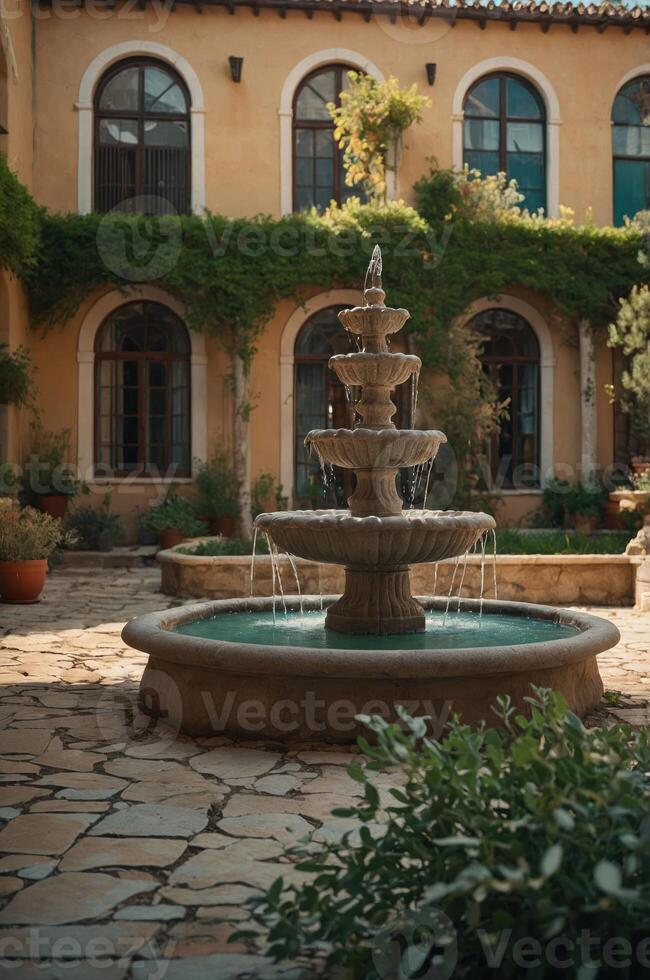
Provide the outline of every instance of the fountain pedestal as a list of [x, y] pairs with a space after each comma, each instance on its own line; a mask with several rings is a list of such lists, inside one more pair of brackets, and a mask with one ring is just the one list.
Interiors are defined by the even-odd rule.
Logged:
[[374, 634], [378, 635], [423, 632], [425, 628], [425, 614], [421, 605], [411, 594], [411, 590], [408, 565], [402, 567], [362, 569], [346, 567], [345, 572], [346, 579], [344, 595], [328, 607], [325, 623], [326, 628], [349, 634]]

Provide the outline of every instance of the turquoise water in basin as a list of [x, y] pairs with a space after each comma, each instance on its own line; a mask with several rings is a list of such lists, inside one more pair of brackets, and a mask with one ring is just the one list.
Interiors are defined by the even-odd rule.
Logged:
[[285, 616], [280, 605], [274, 624], [272, 611], [227, 613], [206, 619], [192, 621], [175, 627], [175, 632], [191, 636], [223, 641], [263, 645], [313, 647], [319, 649], [392, 650], [416, 650], [457, 649], [534, 643], [567, 638], [578, 635], [579, 629], [547, 620], [502, 614], [485, 614], [481, 617], [476, 613], [450, 611], [444, 623], [444, 611], [427, 612], [425, 632], [392, 636], [342, 634], [324, 628], [325, 611], [290, 612]]

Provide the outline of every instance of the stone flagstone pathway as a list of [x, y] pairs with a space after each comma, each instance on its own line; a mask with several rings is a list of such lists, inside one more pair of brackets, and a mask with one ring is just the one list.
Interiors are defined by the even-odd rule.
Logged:
[[[315, 744], [286, 747], [251, 742], [235, 744], [223, 737], [193, 740], [147, 732], [136, 708], [137, 687], [146, 657], [122, 645], [120, 627], [130, 617], [175, 604], [158, 591], [159, 574], [156, 568], [90, 570], [71, 567], [56, 571], [49, 579], [44, 602], [30, 606], [0, 606], [0, 973], [26, 980], [218, 980], [299, 976], [295, 965], [273, 966], [255, 945], [227, 944], [228, 936], [246, 915], [242, 902], [281, 874], [288, 880], [296, 873], [285, 855], [286, 846], [316, 829], [316, 839], [339, 832], [342, 822], [330, 817], [331, 808], [346, 804], [360, 789], [344, 772], [353, 750]], [[650, 616], [623, 609], [597, 610], [618, 624], [623, 641], [600, 660], [608, 699], [589, 721], [600, 724], [622, 719], [637, 725], [650, 723]]]

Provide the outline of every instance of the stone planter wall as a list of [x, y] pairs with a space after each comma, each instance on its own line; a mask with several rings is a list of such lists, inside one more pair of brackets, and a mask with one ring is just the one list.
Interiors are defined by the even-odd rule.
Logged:
[[[527, 556], [502, 555], [496, 558], [497, 589], [499, 599], [566, 605], [633, 605], [635, 600], [635, 581], [639, 560], [625, 555]], [[250, 595], [251, 558], [246, 556], [200, 557], [178, 553], [174, 548], [157, 554], [162, 572], [162, 590], [167, 594], [185, 598], [238, 598]], [[343, 591], [344, 572], [342, 567], [295, 559], [295, 564], [302, 594], [337, 594]], [[454, 562], [444, 562], [437, 566], [430, 564], [415, 566], [411, 569], [412, 592], [416, 595], [448, 595], [454, 568]], [[481, 569], [479, 557], [472, 556], [468, 560], [461, 590], [462, 563], [457, 567], [453, 593], [472, 598], [480, 596]], [[270, 556], [258, 556], [255, 561], [254, 594], [261, 597], [274, 594]], [[287, 595], [297, 591], [294, 573], [287, 558], [280, 560], [282, 586]], [[484, 569], [484, 597], [494, 597], [492, 558], [486, 558]]]

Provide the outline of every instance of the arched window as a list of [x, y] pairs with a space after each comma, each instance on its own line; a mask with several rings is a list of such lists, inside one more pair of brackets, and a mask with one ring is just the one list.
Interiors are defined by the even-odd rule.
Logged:
[[509, 179], [516, 179], [519, 191], [525, 196], [521, 206], [534, 210], [546, 206], [546, 118], [544, 104], [538, 92], [529, 82], [518, 76], [503, 72], [487, 76], [479, 80], [469, 90], [464, 101], [464, 162], [471, 169], [479, 169], [484, 177], [504, 172]]
[[[324, 506], [325, 495], [320, 464], [315, 457], [311, 457], [304, 445], [304, 438], [311, 429], [322, 428], [353, 427], [353, 415], [344, 387], [327, 365], [331, 355], [350, 352], [350, 342], [337, 317], [343, 306], [334, 306], [322, 310], [310, 317], [301, 329], [296, 339], [294, 353], [295, 430], [295, 496], [300, 503]], [[344, 505], [345, 495], [351, 493], [351, 487], [345, 488], [344, 471], [337, 470], [334, 491], [335, 503]]]
[[178, 316], [162, 304], [148, 301], [126, 303], [109, 315], [98, 331], [95, 346], [95, 463], [98, 472], [119, 475], [141, 475], [190, 476], [190, 342], [187, 329]]
[[507, 402], [507, 416], [501, 420], [500, 431], [494, 438], [491, 448], [490, 461], [493, 479], [499, 487], [539, 486], [539, 387], [539, 344], [533, 329], [524, 317], [508, 309], [489, 309], [475, 316], [470, 323], [483, 339], [481, 358], [484, 369], [492, 381], [499, 403]]
[[632, 218], [640, 211], [650, 208], [650, 75], [645, 75], [628, 82], [618, 93], [614, 102], [612, 116], [614, 207], [614, 220], [616, 224], [622, 224], [625, 216]]
[[190, 98], [184, 82], [169, 66], [151, 59], [139, 58], [120, 62], [109, 69], [102, 78], [95, 95], [95, 188], [94, 209], [104, 213], [116, 207], [159, 214], [171, 212], [186, 213], [190, 207]]
[[340, 104], [340, 93], [346, 89], [349, 83], [348, 75], [349, 67], [344, 65], [332, 65], [318, 69], [307, 76], [296, 90], [293, 108], [293, 211], [303, 211], [314, 206], [322, 210], [328, 206], [332, 200], [342, 203], [352, 196], [363, 197], [362, 189], [345, 185], [345, 173], [342, 163], [342, 153], [333, 137], [334, 125], [327, 108], [328, 103]]

